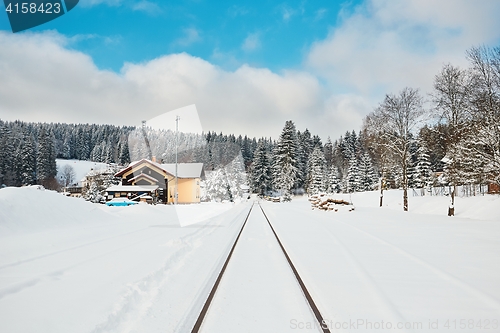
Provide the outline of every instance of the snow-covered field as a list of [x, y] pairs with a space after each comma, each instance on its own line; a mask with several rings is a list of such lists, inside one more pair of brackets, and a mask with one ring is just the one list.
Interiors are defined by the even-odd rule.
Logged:
[[72, 167], [75, 174], [74, 182], [79, 182], [92, 170], [96, 171], [100, 170], [104, 170], [108, 168], [109, 164], [97, 162], [90, 161], [76, 160], [72, 160], [56, 159], [57, 171], [58, 169], [57, 179], [60, 180], [62, 176], [62, 172], [64, 167], [68, 165]]
[[[0, 190], [0, 332], [189, 332], [193, 325], [251, 206], [251, 202], [236, 204], [204, 204], [180, 207], [139, 205], [127, 207], [108, 207], [34, 188], [7, 188]], [[410, 197], [410, 213], [401, 212], [401, 191], [386, 191], [384, 207], [378, 208], [378, 192], [358, 193], [350, 197], [357, 209], [353, 212], [329, 212], [312, 210], [306, 198], [297, 198], [290, 203], [261, 203], [332, 332], [499, 332], [500, 326], [500, 198], [496, 196], [457, 198], [456, 217], [446, 217], [448, 197]], [[254, 207], [202, 327], [202, 332], [319, 332], [318, 328], [297, 284], [260, 210]]]

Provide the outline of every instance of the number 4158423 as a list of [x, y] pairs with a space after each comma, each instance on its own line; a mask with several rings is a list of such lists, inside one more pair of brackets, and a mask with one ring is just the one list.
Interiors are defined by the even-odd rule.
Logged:
[[46, 3], [39, 3], [41, 4], [33, 3], [20, 3], [22, 4], [17, 3], [15, 4], [9, 3], [7, 7], [6, 6], [6, 11], [11, 14], [11, 13], [20, 14], [18, 13], [25, 14], [33, 14], [37, 13], [48, 14], [59, 14], [61, 11], [61, 4], [57, 2], [54, 3], [48, 2]]

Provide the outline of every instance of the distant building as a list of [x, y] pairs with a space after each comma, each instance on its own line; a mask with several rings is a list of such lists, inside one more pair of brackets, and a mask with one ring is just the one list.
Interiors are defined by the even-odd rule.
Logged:
[[[174, 203], [174, 199], [176, 182], [175, 175], [175, 164], [159, 164], [153, 157], [153, 160], [144, 159], [130, 163], [127, 167], [116, 173], [115, 176], [121, 178], [121, 184], [112, 186], [107, 189], [107, 201], [114, 198], [125, 197], [132, 199], [146, 196], [155, 198], [158, 202], [165, 203]], [[189, 203], [200, 203], [200, 182], [203, 170], [203, 163], [179, 163], [177, 172], [178, 176], [178, 203], [184, 204]]]

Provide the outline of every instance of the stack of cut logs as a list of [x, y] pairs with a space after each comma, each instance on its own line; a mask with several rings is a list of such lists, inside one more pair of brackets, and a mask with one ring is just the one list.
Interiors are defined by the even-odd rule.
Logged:
[[337, 212], [339, 205], [343, 206], [348, 205], [350, 206], [348, 211], [354, 211], [354, 206], [348, 202], [344, 200], [340, 199], [334, 199], [329, 197], [325, 194], [316, 194], [309, 197], [309, 202], [310, 200], [313, 210], [318, 209], [328, 211], [333, 211]]
[[264, 199], [268, 201], [275, 202], [280, 202], [281, 200], [281, 198], [280, 197], [276, 197], [264, 196]]

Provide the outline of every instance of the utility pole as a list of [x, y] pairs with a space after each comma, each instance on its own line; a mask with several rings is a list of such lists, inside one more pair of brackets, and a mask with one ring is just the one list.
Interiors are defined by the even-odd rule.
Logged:
[[177, 205], [178, 203], [178, 125], [180, 118], [177, 114], [176, 119], [176, 131], [175, 140], [176, 144], [175, 159], [175, 187], [174, 200], [174, 204]]
[[148, 159], [151, 160], [152, 158], [152, 153], [150, 143], [147, 137], [146, 126], [146, 122], [144, 119], [142, 122], [142, 132], [146, 146], [148, 155]]

